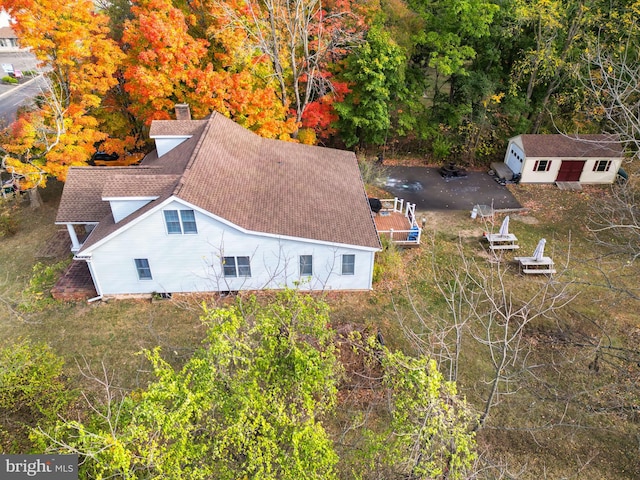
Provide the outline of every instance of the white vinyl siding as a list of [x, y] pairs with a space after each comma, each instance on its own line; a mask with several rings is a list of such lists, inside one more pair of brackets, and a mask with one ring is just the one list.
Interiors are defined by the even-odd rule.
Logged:
[[150, 199], [143, 199], [139, 200], [109, 200], [112, 212], [114, 219], [115, 224], [128, 216], [143, 207], [151, 201]]
[[[86, 253], [91, 255], [92, 268], [104, 295], [129, 294], [149, 294], [153, 292], [202, 292], [297, 288], [307, 290], [369, 290], [371, 285], [375, 251], [371, 250], [311, 242], [303, 240], [279, 238], [243, 232], [194, 209], [198, 235], [168, 235], [163, 212], [158, 209], [101, 245], [89, 249]], [[222, 260], [226, 257], [250, 257], [250, 277], [225, 277]], [[152, 270], [152, 279], [143, 282], [139, 280], [131, 258], [147, 259]], [[300, 255], [313, 255], [313, 276], [300, 283], [299, 259]], [[346, 253], [355, 255], [355, 275], [341, 275], [342, 257]], [[185, 209], [180, 202], [174, 201], [164, 206], [168, 210]]]
[[174, 136], [176, 137], [162, 138], [154, 138], [157, 151], [158, 157], [160, 157], [190, 138], [190, 136]]

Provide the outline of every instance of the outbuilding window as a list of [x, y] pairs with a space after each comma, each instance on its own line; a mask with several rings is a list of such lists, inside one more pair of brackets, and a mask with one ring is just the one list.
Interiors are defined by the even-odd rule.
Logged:
[[533, 170], [537, 172], [544, 172], [549, 171], [551, 163], [551, 161], [549, 160], [539, 160], [535, 162]]
[[599, 160], [595, 162], [594, 166], [593, 171], [600, 172], [606, 172], [610, 170], [611, 165], [612, 161], [608, 160]]

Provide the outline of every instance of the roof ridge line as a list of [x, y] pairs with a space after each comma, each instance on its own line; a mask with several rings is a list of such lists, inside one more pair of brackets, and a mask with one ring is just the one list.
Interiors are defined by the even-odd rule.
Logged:
[[198, 142], [194, 148], [190, 158], [184, 170], [180, 176], [178, 182], [173, 191], [173, 196], [178, 196], [181, 190], [184, 185], [184, 178], [186, 174], [190, 169], [194, 162], [201, 148], [205, 138], [209, 131], [213, 122], [213, 120], [218, 113], [214, 111], [212, 115], [209, 118], [206, 126], [203, 130]]

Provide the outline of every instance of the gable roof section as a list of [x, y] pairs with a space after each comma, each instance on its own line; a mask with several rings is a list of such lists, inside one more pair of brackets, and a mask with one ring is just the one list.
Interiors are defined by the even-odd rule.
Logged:
[[188, 139], [178, 145], [159, 158], [157, 154], [157, 150], [154, 150], [150, 153], [141, 161], [140, 166], [155, 167], [162, 170], [162, 174], [170, 174], [183, 175], [187, 165], [192, 157], [194, 149], [198, 144], [200, 135]]
[[248, 230], [295, 237], [307, 238], [337, 243], [379, 248], [379, 239], [366, 197], [355, 154], [351, 152], [263, 138], [217, 113], [210, 118], [181, 180], [174, 193], [180, 198]]
[[82, 254], [84, 252], [90, 247], [98, 243], [124, 226], [129, 224], [151, 210], [155, 208], [170, 197], [170, 193], [166, 193], [161, 197], [148, 203], [116, 224], [110, 210], [107, 215], [101, 219], [99, 223], [91, 232], [83, 244], [78, 254]]
[[524, 134], [520, 135], [526, 156], [539, 157], [559, 157], [578, 158], [583, 157], [614, 158], [621, 158], [623, 155], [623, 148], [617, 135], [600, 134], [582, 135], [540, 134]]

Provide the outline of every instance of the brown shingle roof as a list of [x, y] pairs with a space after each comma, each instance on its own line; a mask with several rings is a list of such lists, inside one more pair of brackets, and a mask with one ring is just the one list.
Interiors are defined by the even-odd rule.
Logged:
[[161, 175], [156, 174], [152, 175], [122, 174], [115, 174], [109, 176], [104, 185], [102, 192], [102, 198], [127, 197], [158, 197], [164, 194], [168, 191], [172, 191], [180, 177], [177, 175]]
[[527, 156], [538, 157], [591, 157], [608, 158], [612, 157], [619, 158], [623, 156], [623, 149], [618, 136], [603, 134], [579, 135], [545, 134], [521, 134], [524, 150]]
[[331, 242], [379, 248], [379, 241], [364, 190], [355, 154], [347, 151], [305, 145], [262, 138], [219, 114], [214, 114], [205, 129], [182, 179], [175, 192], [177, 196], [246, 229], [274, 234], [314, 239]]
[[155, 167], [162, 169], [162, 173], [167, 174], [173, 174], [182, 175], [193, 154], [193, 151], [198, 143], [200, 136], [194, 136], [179, 145], [160, 157], [157, 156], [157, 150], [153, 151], [149, 154], [141, 161], [140, 165], [145, 166]]
[[[248, 230], [286, 236], [298, 237], [343, 244], [380, 248], [380, 243], [367, 200], [355, 155], [351, 152], [304, 145], [262, 138], [219, 114], [215, 114], [205, 121], [195, 121], [197, 134], [159, 158], [153, 153], [147, 156], [139, 167], [82, 167], [70, 168], [56, 222], [100, 222], [83, 246], [83, 250], [149, 210], [173, 194], [182, 199]], [[157, 196], [161, 197], [117, 223], [113, 223], [109, 203], [102, 201], [102, 197]], [[169, 121], [162, 124], [178, 123], [182, 130], [185, 122]]]
[[56, 222], [76, 222], [80, 223], [89, 222], [97, 222], [111, 212], [109, 203], [102, 201], [102, 192], [105, 184], [111, 175], [129, 172], [140, 174], [146, 169], [139, 167], [73, 167], [69, 169], [56, 218]]

